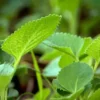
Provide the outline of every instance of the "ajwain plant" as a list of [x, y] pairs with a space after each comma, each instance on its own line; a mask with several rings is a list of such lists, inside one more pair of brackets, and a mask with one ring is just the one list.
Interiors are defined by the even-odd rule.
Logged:
[[[97, 67], [99, 66], [100, 60], [100, 36], [94, 39], [90, 38], [91, 37], [82, 38], [78, 36], [69, 34], [70, 33], [55, 32], [54, 34], [54, 31], [60, 22], [61, 16], [53, 14], [44, 17], [37, 20], [31, 21], [27, 23], [20, 28], [12, 34], [1, 43], [1, 49], [14, 58], [14, 59], [13, 63], [9, 63], [5, 61], [5, 63], [1, 63], [0, 66], [0, 100], [7, 100], [7, 94], [8, 86], [12, 79], [17, 69], [17, 67], [20, 61], [22, 56], [29, 52], [31, 52], [32, 58], [34, 63], [35, 71], [36, 69], [36, 74], [39, 90], [39, 91], [34, 97], [35, 100], [46, 100], [50, 92], [48, 89], [44, 89], [41, 75], [45, 76], [46, 77], [54, 76], [57, 78], [52, 81], [53, 86], [51, 85], [54, 91], [54, 95], [50, 96], [49, 95], [49, 99], [54, 100], [99, 100], [100, 98], [100, 94], [99, 96], [100, 90], [100, 80]], [[40, 71], [39, 67], [34, 54], [33, 50], [38, 44], [42, 42], [46, 45], [54, 49], [51, 53], [45, 54], [42, 56], [41, 60], [47, 59], [51, 60], [52, 58], [52, 61], [44, 70], [42, 74], [39, 73]]]

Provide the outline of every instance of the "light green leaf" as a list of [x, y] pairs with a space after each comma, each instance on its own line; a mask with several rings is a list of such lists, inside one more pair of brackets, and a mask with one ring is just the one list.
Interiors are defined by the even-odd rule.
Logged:
[[52, 15], [47, 16], [42, 18], [38, 20], [32, 21], [29, 22], [24, 25], [16, 31], [13, 33], [15, 34], [13, 34], [7, 38], [2, 46], [2, 49], [9, 54], [13, 56], [18, 60], [19, 59], [25, 54], [34, 48], [41, 42], [51, 35], [54, 31], [59, 23], [59, 22], [61, 18], [60, 16], [52, 14]]
[[[61, 69], [59, 66], [58, 61], [59, 63], [60, 58], [59, 57], [53, 60], [47, 65], [43, 71], [43, 75], [49, 77], [53, 77], [57, 76], [59, 72]], [[52, 69], [52, 70], [51, 71], [51, 69]]]
[[62, 52], [61, 52], [57, 50], [53, 50], [50, 52], [48, 52], [43, 55], [40, 59], [40, 61], [46, 61], [44, 60], [49, 61], [50, 61], [56, 58], [61, 55], [62, 55]]
[[90, 66], [92, 66], [92, 63], [93, 59], [89, 56], [86, 57], [80, 61], [87, 64]]
[[59, 62], [59, 66], [63, 68], [64, 67], [68, 66], [70, 64], [76, 60], [71, 56], [66, 54], [65, 54], [63, 55], [62, 56]]
[[92, 80], [93, 76], [93, 72], [92, 68], [88, 65], [84, 63], [76, 62], [77, 63], [72, 63], [72, 64], [66, 67], [65, 67], [59, 72], [58, 76], [57, 80], [58, 79], [60, 85], [69, 91], [69, 92], [74, 93], [83, 88], [84, 88], [85, 84], [86, 85]]
[[13, 75], [14, 70], [12, 66], [8, 64], [1, 64], [0, 67], [0, 90], [4, 89], [4, 88], [8, 86], [6, 85], [8, 85], [11, 78], [12, 73]]
[[98, 61], [100, 61], [100, 36], [98, 36], [91, 44], [88, 48], [86, 52], [88, 55], [92, 57]]
[[[43, 88], [43, 96], [41, 100], [47, 100], [47, 98], [50, 94], [50, 89], [49, 88], [45, 88], [44, 90]], [[34, 96], [34, 100], [39, 100], [40, 98], [39, 99], [40, 95], [40, 92], [39, 92]]]
[[84, 54], [85, 52], [86, 54], [86, 50], [88, 47], [92, 42], [92, 38], [88, 37], [89, 38], [84, 38], [84, 44], [80, 52], [80, 55]]
[[65, 52], [66, 52], [70, 55], [74, 55], [73, 54], [78, 56], [79, 53], [84, 43], [84, 40], [82, 38], [75, 35], [73, 35], [65, 33], [56, 33], [54, 34], [45, 41], [44, 42], [45, 44], [52, 47], [62, 51]]
[[89, 98], [88, 100], [100, 100], [100, 88], [94, 92]]

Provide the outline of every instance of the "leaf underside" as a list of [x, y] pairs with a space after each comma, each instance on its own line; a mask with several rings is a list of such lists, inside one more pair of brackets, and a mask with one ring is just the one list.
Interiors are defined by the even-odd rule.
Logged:
[[[56, 77], [61, 69], [58, 64], [58, 63], [60, 59], [59, 57], [53, 60], [45, 67], [43, 71], [43, 75], [47, 77]], [[52, 71], [49, 70], [53, 69], [52, 70]]]

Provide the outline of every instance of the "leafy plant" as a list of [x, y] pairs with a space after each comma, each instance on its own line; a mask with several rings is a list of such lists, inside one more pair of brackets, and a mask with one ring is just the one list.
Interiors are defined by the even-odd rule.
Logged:
[[[60, 99], [58, 96], [56, 99], [70, 100], [80, 99], [78, 100], [99, 100], [100, 98], [98, 95], [99, 93], [99, 89], [100, 87], [98, 85], [98, 90], [94, 89], [95, 82], [93, 82], [91, 81], [95, 79], [94, 78], [93, 76], [97, 77], [95, 73], [100, 62], [99, 47], [100, 36], [93, 40], [89, 37], [85, 38], [78, 37], [78, 36], [65, 33], [56, 33], [54, 34], [46, 40], [45, 39], [44, 44], [57, 50], [60, 51], [59, 55], [60, 59], [58, 63], [61, 68], [61, 69], [57, 76], [56, 80], [53, 80], [53, 83], [56, 88], [57, 92], [61, 95]], [[49, 55], [45, 57], [47, 58], [47, 61], [50, 56], [51, 55]], [[56, 66], [55, 65], [51, 65], [51, 66], [49, 66], [48, 70], [48, 72], [50, 67], [52, 66]], [[95, 59], [95, 63], [94, 61], [93, 59]], [[52, 76], [53, 72], [51, 75]], [[56, 55], [55, 56], [56, 58]], [[47, 76], [48, 78], [48, 75]]]
[[[6, 61], [6, 59], [2, 60], [0, 66], [0, 99], [3, 100], [7, 100], [7, 94], [8, 86], [16, 71], [22, 56], [29, 52], [31, 53], [32, 58], [34, 65], [34, 69], [35, 67], [37, 81], [39, 90], [31, 99], [40, 100], [53, 99], [72, 100], [99, 100], [100, 98], [99, 94], [100, 90], [99, 79], [97, 76], [96, 72], [100, 62], [100, 36], [96, 37], [98, 38], [93, 39], [89, 37], [83, 38], [79, 36], [68, 34], [70, 33], [56, 32], [54, 34], [54, 31], [58, 25], [61, 18], [61, 16], [53, 14], [52, 14], [45, 17], [35, 20], [29, 22], [24, 25], [16, 31], [3, 41], [1, 41], [1, 47], [3, 51], [2, 50], [3, 54], [5, 52], [11, 56], [12, 62]], [[39, 66], [34, 53], [33, 50], [36, 46], [42, 42], [46, 45], [54, 49], [47, 53], [43, 55], [40, 59], [40, 61], [47, 60], [53, 60], [46, 67], [43, 71], [43, 73], [41, 73]], [[47, 81], [51, 87], [54, 93], [53, 94], [55, 95], [50, 95], [50, 89], [46, 88], [43, 88], [43, 82], [42, 77], [44, 77]], [[48, 81], [46, 77], [56, 77], [53, 81], [53, 85]], [[16, 91], [16, 94], [12, 95], [13, 96], [19, 95], [18, 94], [16, 90], [13, 91]], [[97, 81], [98, 79], [98, 84], [96, 83]]]
[[[2, 50], [6, 52], [12, 56], [13, 56], [15, 60], [13, 64], [12, 65], [6, 64], [1, 64], [0, 67], [0, 81], [4, 81], [2, 82], [4, 83], [0, 82], [0, 96], [1, 100], [7, 100], [7, 93], [4, 92], [7, 92], [7, 86], [10, 82], [15, 72], [20, 61], [22, 56], [27, 53], [31, 51], [41, 42], [53, 33], [59, 23], [61, 17], [57, 15], [52, 15], [54, 14], [50, 15], [46, 17], [44, 17], [38, 20], [32, 21], [29, 22], [24, 25], [16, 31], [10, 36], [6, 39], [2, 45]], [[41, 80], [41, 78], [39, 74], [37, 74], [37, 79]], [[42, 98], [41, 95], [40, 98]], [[53, 24], [52, 22], [53, 20]], [[33, 60], [35, 60], [34, 58]], [[38, 68], [37, 66], [36, 68]], [[41, 85], [40, 87], [42, 87]], [[51, 26], [53, 27], [50, 27]], [[41, 93], [42, 95], [42, 92]]]

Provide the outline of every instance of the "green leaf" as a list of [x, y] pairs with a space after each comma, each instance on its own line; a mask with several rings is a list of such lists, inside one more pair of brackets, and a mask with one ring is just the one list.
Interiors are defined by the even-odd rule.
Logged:
[[88, 37], [86, 38], [84, 38], [84, 44], [80, 52], [80, 55], [84, 55], [82, 54], [86, 53], [86, 50], [91, 43], [92, 43], [92, 38]]
[[59, 66], [63, 68], [64, 67], [68, 66], [70, 64], [76, 60], [71, 56], [67, 54], [65, 54], [63, 55], [62, 56], [59, 62]]
[[88, 100], [100, 100], [100, 88], [94, 92], [89, 98]]
[[8, 64], [1, 64], [0, 67], [0, 90], [4, 89], [4, 88], [8, 86], [6, 85], [8, 85], [11, 78], [12, 73], [13, 75], [14, 70], [12, 66]]
[[76, 62], [77, 63], [72, 63], [72, 64], [66, 67], [65, 67], [60, 71], [57, 79], [58, 79], [60, 85], [70, 92], [73, 93], [74, 93], [83, 88], [84, 88], [85, 84], [86, 85], [92, 80], [93, 76], [93, 72], [92, 68], [88, 65], [84, 63]]
[[29, 22], [24, 25], [16, 31], [13, 33], [15, 34], [13, 34], [7, 38], [2, 46], [2, 49], [9, 54], [13, 56], [18, 60], [19, 59], [25, 54], [34, 48], [41, 42], [51, 35], [54, 31], [59, 23], [59, 22], [61, 18], [60, 16], [52, 14], [52, 15], [47, 16], [42, 18], [38, 20], [32, 21]]
[[57, 79], [54, 79], [52, 83], [53, 83], [53, 86], [57, 89], [59, 89], [63, 91], [68, 91], [60, 85]]
[[[49, 77], [53, 77], [57, 76], [59, 72], [61, 69], [62, 68], [60, 68], [58, 63], [60, 58], [59, 57], [53, 60], [47, 65], [43, 71], [43, 75]], [[52, 69], [52, 70], [51, 71], [51, 69]]]
[[[50, 94], [50, 89], [49, 88], [45, 88], [44, 90], [43, 88], [43, 96], [41, 100], [47, 100], [47, 98]], [[39, 100], [40, 98], [39, 99], [40, 95], [40, 92], [39, 92], [34, 96], [34, 100]]]
[[92, 66], [92, 63], [93, 59], [89, 56], [85, 57], [84, 59], [80, 59], [80, 61], [89, 65], [90, 66]]
[[[80, 37], [75, 36], [77, 35], [73, 35], [65, 33], [56, 33], [54, 34], [45, 41], [44, 42], [45, 44], [51, 47], [55, 48], [64, 52], [66, 52], [70, 55], [74, 55], [73, 54], [78, 56], [79, 53], [84, 43], [84, 40]], [[67, 48], [67, 52], [66, 50]]]
[[100, 36], [99, 36], [91, 43], [86, 52], [87, 54], [95, 59], [97, 60], [95, 61], [100, 61]]
[[67, 100], [75, 100], [78, 96], [79, 98], [79, 95], [83, 92], [83, 88], [81, 89], [75, 93], [74, 93], [71, 95], [70, 96]]
[[57, 79], [54, 79], [53, 81], [53, 85], [57, 88], [57, 92], [61, 95], [66, 96], [66, 100], [73, 100], [77, 98], [82, 92], [84, 89], [84, 88], [81, 89], [75, 93], [72, 93], [72, 94], [69, 92], [64, 88], [60, 85]]
[[57, 50], [53, 50], [50, 52], [48, 52], [43, 55], [40, 59], [40, 61], [46, 61], [44, 60], [49, 61], [50, 61], [56, 58], [61, 55], [62, 55], [62, 52], [61, 52]]
[[84, 89], [83, 88], [76, 92], [77, 93], [72, 93], [72, 94], [69, 92], [64, 88], [60, 85], [57, 79], [55, 79], [53, 80], [53, 84], [57, 89], [57, 91], [60, 95], [65, 96], [66, 96], [66, 99], [63, 100], [74, 100], [81, 94]]

